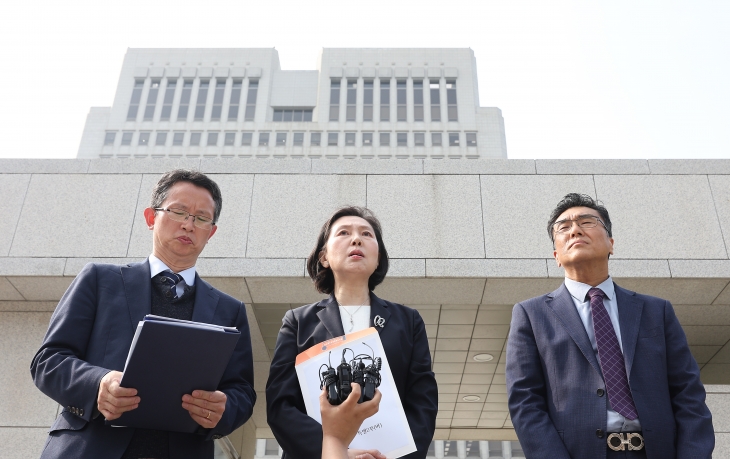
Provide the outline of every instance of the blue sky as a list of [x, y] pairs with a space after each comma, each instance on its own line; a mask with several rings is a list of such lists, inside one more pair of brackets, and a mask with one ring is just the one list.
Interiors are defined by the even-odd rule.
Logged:
[[0, 157], [74, 158], [90, 106], [111, 106], [124, 53], [128, 47], [277, 47], [283, 69], [314, 69], [321, 47], [471, 47], [477, 58], [481, 105], [501, 107], [505, 121], [509, 158], [730, 158], [730, 2], [724, 1], [514, 1], [466, 0], [410, 2], [372, 0], [368, 2], [308, 1], [229, 2], [220, 0], [167, 2], [129, 0], [108, 5], [97, 1], [42, 1], [14, 2], [0, 7], [4, 19], [0, 36], [3, 50], [0, 71], [0, 124], [5, 129]]

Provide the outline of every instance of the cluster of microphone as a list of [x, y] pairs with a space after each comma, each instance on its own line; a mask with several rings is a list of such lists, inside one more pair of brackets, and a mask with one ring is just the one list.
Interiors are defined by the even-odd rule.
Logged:
[[[328, 401], [333, 405], [339, 405], [347, 399], [352, 390], [351, 383], [358, 383], [361, 387], [361, 394], [358, 403], [372, 400], [375, 394], [375, 390], [381, 383], [380, 371], [382, 367], [382, 361], [380, 357], [371, 356], [366, 354], [355, 355], [351, 348], [344, 348], [340, 365], [335, 369], [329, 364], [323, 364], [320, 368], [320, 388], [326, 388]], [[352, 352], [353, 358], [348, 362], [345, 357], [347, 351]], [[325, 370], [321, 371], [324, 366]]]

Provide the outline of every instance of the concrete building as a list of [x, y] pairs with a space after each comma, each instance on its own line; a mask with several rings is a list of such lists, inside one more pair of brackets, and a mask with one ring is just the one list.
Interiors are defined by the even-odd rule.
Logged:
[[507, 158], [503, 118], [499, 109], [480, 107], [475, 57], [471, 49], [323, 49], [319, 57], [317, 71], [282, 70], [276, 49], [129, 49], [125, 57], [112, 107], [91, 108], [78, 152], [78, 158], [192, 158], [207, 157], [278, 158], [434, 158]]
[[544, 225], [552, 208], [566, 192], [584, 192], [604, 201], [612, 215], [616, 252], [609, 265], [618, 285], [672, 301], [706, 385], [717, 437], [716, 458], [730, 456], [730, 160], [416, 160], [274, 160], [185, 158], [157, 159], [0, 160], [0, 312], [0, 458], [36, 458], [59, 407], [33, 386], [27, 368], [41, 341], [58, 300], [85, 263], [93, 260], [123, 263], [145, 259], [151, 250], [151, 238], [141, 214], [159, 174], [175, 167], [195, 167], [212, 176], [222, 188], [224, 204], [218, 230], [197, 264], [200, 274], [217, 287], [246, 302], [254, 348], [255, 386], [259, 397], [252, 419], [229, 438], [244, 458], [277, 456], [278, 450], [266, 421], [264, 389], [276, 336], [285, 310], [321, 299], [305, 274], [305, 260], [326, 217], [340, 204], [367, 205], [380, 217], [392, 263], [386, 281], [375, 290], [379, 296], [417, 308], [425, 320], [439, 391], [439, 413], [431, 457], [520, 457], [506, 402], [504, 354], [512, 304], [557, 288], [564, 275], [555, 265]]

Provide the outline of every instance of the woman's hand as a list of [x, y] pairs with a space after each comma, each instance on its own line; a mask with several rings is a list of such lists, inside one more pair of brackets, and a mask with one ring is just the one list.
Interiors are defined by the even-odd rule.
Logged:
[[376, 390], [373, 400], [358, 404], [361, 391], [360, 385], [356, 383], [351, 383], [352, 392], [342, 404], [336, 406], [330, 404], [325, 389], [320, 396], [320, 407], [322, 419], [323, 441], [322, 459], [387, 459], [378, 450], [347, 450], [347, 446], [351, 443], [363, 421], [378, 412], [381, 396], [380, 391]]

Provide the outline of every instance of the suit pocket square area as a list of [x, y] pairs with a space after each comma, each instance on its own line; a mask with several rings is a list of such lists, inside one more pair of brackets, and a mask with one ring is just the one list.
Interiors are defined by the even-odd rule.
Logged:
[[662, 332], [662, 326], [658, 326], [645, 331], [639, 333], [639, 339], [651, 338], [660, 335]]

